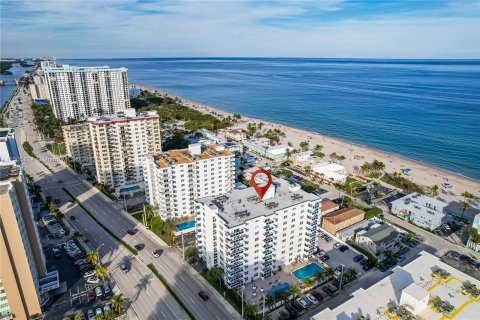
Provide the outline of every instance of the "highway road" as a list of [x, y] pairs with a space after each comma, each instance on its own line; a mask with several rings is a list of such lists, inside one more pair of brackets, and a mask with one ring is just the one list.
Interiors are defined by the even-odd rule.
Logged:
[[[208, 320], [213, 319], [241, 319], [241, 316], [218, 295], [214, 288], [207, 286], [199, 280], [200, 276], [193, 268], [182, 262], [182, 258], [178, 251], [167, 246], [162, 240], [148, 232], [144, 227], [121, 209], [121, 205], [113, 202], [94, 187], [70, 170], [52, 154], [44, 149], [40, 138], [30, 122], [33, 116], [29, 106], [30, 96], [20, 93], [23, 103], [21, 116], [13, 123], [16, 128], [16, 138], [26, 171], [39, 183], [46, 194], [61, 201], [60, 207], [73, 199], [63, 190], [63, 186], [88, 210], [115, 235], [131, 245], [141, 244], [145, 246], [136, 257], [132, 258], [132, 270], [124, 275], [117, 272], [117, 267], [122, 259], [127, 259], [130, 253], [120, 246], [116, 240], [112, 238], [92, 219], [86, 213], [79, 213], [77, 208], [75, 215], [82, 217], [71, 222], [91, 243], [94, 247], [104, 243], [100, 250], [107, 251], [102, 256], [102, 262], [106, 259], [104, 263], [113, 266], [113, 276], [119, 286], [132, 303], [133, 308], [140, 319], [183, 319], [188, 318], [158, 280], [151, 274], [145, 265], [152, 263], [178, 296], [188, 307], [196, 318]], [[37, 157], [49, 166], [54, 172], [53, 174], [36, 159], [29, 157], [24, 151], [22, 145], [24, 141], [29, 141]], [[209, 293], [210, 299], [206, 301], [201, 300], [197, 294], [201, 289]], [[152, 257], [152, 252], [159, 248], [163, 248], [163, 254], [158, 258]], [[133, 236], [128, 235], [127, 230], [135, 228], [139, 231]]]

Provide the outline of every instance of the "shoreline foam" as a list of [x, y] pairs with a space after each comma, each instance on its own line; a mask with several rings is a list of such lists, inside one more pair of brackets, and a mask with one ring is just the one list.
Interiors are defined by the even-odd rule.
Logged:
[[[370, 162], [376, 159], [385, 163], [385, 172], [391, 172], [395, 171], [399, 172], [403, 168], [412, 168], [412, 173], [407, 177], [412, 181], [420, 185], [427, 186], [439, 185], [440, 189], [439, 198], [447, 202], [456, 201], [460, 202], [464, 199], [459, 195], [465, 191], [472, 192], [475, 196], [480, 196], [480, 181], [476, 179], [423, 163], [413, 159], [409, 159], [403, 156], [366, 146], [357, 144], [344, 140], [306, 130], [242, 115], [241, 123], [234, 127], [245, 128], [248, 122], [264, 122], [264, 129], [273, 128], [278, 128], [286, 133], [286, 137], [281, 139], [281, 143], [292, 142], [294, 148], [298, 149], [301, 141], [309, 141], [311, 149], [318, 143], [324, 146], [322, 152], [326, 154], [325, 161], [329, 160], [328, 155], [334, 152], [344, 155], [347, 159], [339, 163], [345, 166], [348, 172], [353, 173], [355, 167], [359, 167], [365, 162]], [[204, 113], [214, 114], [223, 116], [234, 115], [232, 113], [173, 94], [163, 89], [133, 83], [129, 83], [137, 88], [154, 92], [172, 99], [177, 99], [184, 105]], [[454, 187], [450, 189], [443, 188], [441, 184], [447, 181]], [[359, 155], [365, 157], [362, 159], [355, 159], [354, 155]], [[473, 202], [472, 207], [479, 207], [479, 203]]]

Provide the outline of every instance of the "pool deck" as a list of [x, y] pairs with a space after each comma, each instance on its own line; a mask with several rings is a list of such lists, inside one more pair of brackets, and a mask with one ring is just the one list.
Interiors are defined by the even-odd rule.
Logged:
[[[264, 280], [258, 279], [252, 282], [247, 284], [244, 290], [244, 296], [250, 304], [255, 303], [263, 303], [263, 297], [260, 292], [260, 288], [264, 288], [264, 293], [267, 294], [270, 289], [285, 282], [289, 283], [292, 287], [296, 283], [301, 288], [301, 283], [293, 276], [291, 272], [295, 270], [303, 267], [313, 262], [315, 262], [323, 268], [325, 267], [323, 265], [314, 260], [306, 260], [295, 264], [287, 265], [283, 265], [281, 271], [270, 277]], [[257, 295], [258, 296], [254, 297], [252, 287], [255, 282], [257, 289]]]

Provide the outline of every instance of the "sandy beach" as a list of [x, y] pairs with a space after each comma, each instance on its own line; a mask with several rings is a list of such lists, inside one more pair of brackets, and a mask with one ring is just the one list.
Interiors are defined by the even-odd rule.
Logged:
[[[385, 172], [400, 172], [402, 168], [410, 168], [412, 170], [408, 177], [411, 181], [424, 186], [429, 186], [438, 185], [440, 189], [438, 199], [448, 202], [455, 201], [460, 202], [464, 199], [459, 195], [465, 191], [467, 191], [478, 197], [480, 196], [480, 181], [475, 180], [460, 176], [440, 169], [427, 166], [417, 162], [371, 148], [357, 145], [322, 135], [312, 132], [249, 117], [242, 115], [242, 119], [235, 127], [242, 128], [246, 128], [249, 122], [253, 122], [258, 123], [263, 122], [262, 132], [273, 128], [278, 128], [287, 135], [280, 140], [285, 144], [291, 142], [294, 148], [299, 149], [301, 141], [308, 141], [311, 149], [318, 144], [325, 146], [322, 151], [326, 156], [324, 159], [326, 162], [330, 160], [328, 155], [334, 152], [345, 156], [346, 160], [337, 162], [345, 167], [349, 173], [356, 173], [359, 167], [366, 162], [371, 162], [376, 159], [385, 163]], [[162, 89], [145, 86], [137, 84], [129, 84], [139, 89], [150, 91], [172, 99], [177, 99], [184, 105], [202, 112], [225, 117], [233, 114], [221, 110], [211, 106], [206, 105], [172, 94]], [[473, 208], [480, 208], [480, 203], [474, 199], [471, 203]], [[448, 189], [441, 186], [446, 182], [450, 183], [453, 187]]]

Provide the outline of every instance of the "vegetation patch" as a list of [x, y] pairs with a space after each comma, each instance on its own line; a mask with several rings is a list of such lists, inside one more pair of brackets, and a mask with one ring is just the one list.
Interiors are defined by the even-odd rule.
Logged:
[[417, 192], [421, 194], [425, 194], [425, 189], [424, 187], [413, 182], [404, 177], [402, 177], [399, 173], [395, 172], [393, 173], [385, 173], [381, 180], [387, 183], [396, 187], [404, 190], [410, 193]]
[[98, 183], [96, 183], [95, 186], [98, 190], [105, 194], [107, 197], [113, 201], [115, 201], [115, 196], [105, 185]]
[[373, 207], [373, 208], [366, 210], [365, 217], [365, 219], [370, 219], [375, 217], [383, 212], [380, 208], [376, 207]]
[[169, 292], [174, 298], [181, 307], [187, 314], [192, 320], [196, 319], [193, 314], [187, 306], [177, 295], [172, 289], [169, 285], [164, 277], [158, 272], [153, 264], [148, 264], [147, 266], [154, 275], [159, 279]]
[[46, 103], [45, 104], [33, 105], [32, 106], [34, 121], [38, 132], [42, 134], [46, 138], [52, 139], [56, 142], [59, 143], [63, 141], [63, 137], [62, 124], [61, 120], [57, 119], [54, 114], [50, 104]]
[[46, 148], [51, 152], [56, 155], [64, 155], [66, 152], [66, 147], [64, 143], [50, 143], [46, 145]]

